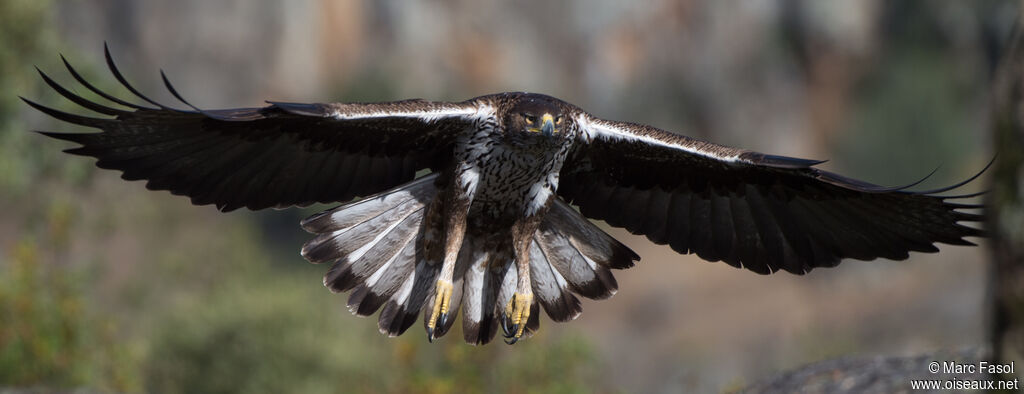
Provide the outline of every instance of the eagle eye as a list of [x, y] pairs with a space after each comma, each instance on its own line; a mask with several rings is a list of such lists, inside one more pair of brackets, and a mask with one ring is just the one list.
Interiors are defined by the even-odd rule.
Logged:
[[528, 114], [523, 114], [523, 116], [525, 119], [527, 124], [532, 125], [536, 122], [536, 116]]
[[563, 120], [563, 116], [559, 115], [555, 120], [555, 124], [559, 125], [561, 124]]

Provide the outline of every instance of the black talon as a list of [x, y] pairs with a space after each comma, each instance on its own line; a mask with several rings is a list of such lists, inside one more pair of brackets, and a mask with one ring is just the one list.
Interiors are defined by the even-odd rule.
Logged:
[[434, 338], [434, 328], [427, 327], [428, 342], [432, 343]]
[[519, 338], [517, 337], [512, 337], [504, 340], [506, 344], [511, 345], [512, 345], [518, 342]]
[[441, 313], [438, 319], [437, 325], [438, 329], [443, 330], [446, 325], [448, 317], [448, 313]]
[[501, 325], [503, 332], [503, 336], [506, 338], [510, 338], [514, 335], [514, 331], [511, 330], [510, 321], [511, 321], [506, 315], [502, 314], [501, 317]]

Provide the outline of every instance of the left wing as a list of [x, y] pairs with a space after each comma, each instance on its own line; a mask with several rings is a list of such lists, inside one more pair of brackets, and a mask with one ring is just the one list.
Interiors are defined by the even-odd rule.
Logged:
[[411, 100], [381, 103], [310, 104], [274, 103], [266, 107], [217, 110], [201, 110], [184, 101], [164, 78], [168, 90], [192, 109], [186, 110], [170, 108], [143, 96], [127, 82], [114, 65], [107, 50], [107, 63], [115, 77], [131, 92], [156, 107], [133, 104], [110, 95], [87, 83], [65, 60], [65, 64], [74, 78], [94, 93], [124, 108], [116, 108], [89, 101], [61, 86], [40, 71], [41, 78], [60, 94], [76, 104], [107, 117], [89, 117], [59, 111], [28, 100], [29, 105], [60, 120], [102, 130], [98, 133], [42, 133], [48, 136], [82, 144], [66, 152], [98, 158], [97, 167], [123, 171], [122, 179], [146, 181], [147, 188], [189, 196], [196, 205], [214, 204], [224, 212], [243, 207], [253, 209], [342, 201], [379, 192], [412, 180], [419, 169], [443, 167], [451, 158], [451, 145], [456, 136], [480, 118], [493, 116], [486, 97], [458, 103]]
[[843, 257], [869, 261], [879, 257], [897, 260], [907, 259], [909, 251], [936, 252], [935, 243], [974, 245], [962, 237], [983, 235], [981, 230], [965, 226], [959, 222], [981, 222], [982, 215], [959, 211], [982, 206], [952, 203], [947, 200], [974, 196], [939, 196], [935, 194], [958, 188], [974, 178], [946, 188], [920, 192], [906, 191], [906, 187], [886, 188], [812, 168], [821, 161], [770, 155], [708, 143], [640, 124], [602, 120], [581, 112], [577, 119], [582, 134], [563, 166], [558, 194], [578, 206], [584, 215], [645, 236], [657, 244], [668, 244], [679, 253], [694, 253], [706, 260], [723, 262], [764, 274], [782, 269], [800, 275], [816, 267], [837, 265]]

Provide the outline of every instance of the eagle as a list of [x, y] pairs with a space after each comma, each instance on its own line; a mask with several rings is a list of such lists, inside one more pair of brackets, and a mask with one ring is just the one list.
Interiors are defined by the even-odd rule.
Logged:
[[501, 327], [506, 342], [511, 344], [538, 331], [540, 308], [555, 322], [571, 321], [582, 313], [578, 296], [604, 300], [618, 291], [612, 270], [632, 267], [641, 257], [590, 221], [599, 219], [679, 252], [768, 275], [781, 270], [800, 276], [817, 267], [834, 267], [843, 259], [906, 259], [910, 251], [937, 253], [935, 243], [975, 245], [964, 237], [983, 237], [983, 230], [968, 225], [983, 221], [982, 206], [958, 201], [981, 193], [948, 195], [985, 171], [951, 186], [925, 191], [909, 191], [912, 186], [884, 187], [815, 168], [821, 161], [767, 154], [714, 144], [641, 124], [602, 119], [564, 101], [547, 95], [515, 92], [486, 95], [459, 102], [412, 100], [370, 103], [308, 103], [272, 102], [257, 108], [199, 109], [181, 97], [161, 70], [164, 85], [187, 109], [171, 108], [148, 98], [126, 81], [105, 47], [106, 62], [113, 76], [145, 105], [118, 98], [93, 86], [62, 57], [68, 72], [78, 83], [110, 103], [101, 104], [74, 93], [37, 69], [45, 83], [68, 100], [97, 114], [87, 116], [65, 112], [22, 98], [28, 105], [59, 120], [101, 130], [95, 133], [39, 133], [80, 145], [64, 152], [96, 158], [97, 167], [121, 171], [124, 180], [145, 180], [147, 188], [189, 197], [194, 205], [214, 205], [222, 211], [305, 206], [316, 203], [344, 203], [303, 220], [300, 225], [315, 236], [301, 248], [301, 256], [313, 263], [332, 263], [322, 282], [331, 292], [350, 292], [347, 304], [352, 313], [366, 317], [379, 311], [379, 331], [392, 337], [404, 333], [421, 315], [430, 342], [447, 334], [461, 310], [462, 334], [469, 344], [488, 344]]

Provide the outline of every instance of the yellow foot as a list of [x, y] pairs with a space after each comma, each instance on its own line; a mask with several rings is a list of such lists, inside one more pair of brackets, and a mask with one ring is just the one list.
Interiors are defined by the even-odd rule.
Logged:
[[444, 327], [447, 321], [450, 308], [450, 304], [453, 288], [452, 282], [444, 279], [439, 279], [436, 283], [434, 302], [430, 318], [427, 323], [427, 327], [428, 341], [432, 342], [434, 338], [435, 329], [439, 327]]
[[506, 340], [504, 341], [510, 345], [516, 343], [522, 336], [530, 316], [530, 310], [533, 299], [533, 293], [522, 293], [516, 292], [511, 299], [506, 307], [506, 310], [502, 320], [502, 326]]

